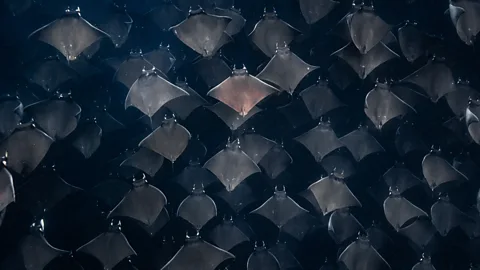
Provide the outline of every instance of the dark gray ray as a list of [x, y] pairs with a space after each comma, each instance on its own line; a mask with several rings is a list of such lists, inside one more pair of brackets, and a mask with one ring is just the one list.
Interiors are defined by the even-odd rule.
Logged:
[[176, 25], [182, 21], [186, 17], [186, 13], [178, 8], [172, 1], [164, 1], [160, 5], [148, 12], [146, 15], [149, 18], [163, 31], [169, 30], [172, 26]]
[[254, 194], [252, 189], [249, 185], [245, 184], [239, 184], [234, 190], [230, 191], [223, 189], [215, 194], [213, 195], [226, 203], [227, 203], [231, 210], [232, 210], [236, 213], [240, 213], [243, 209], [251, 204], [257, 200], [256, 196]]
[[431, 206], [431, 214], [432, 224], [436, 227], [438, 232], [443, 236], [447, 236], [450, 231], [456, 228], [462, 229], [469, 237], [474, 236], [469, 234], [476, 225], [474, 219], [470, 217], [459, 209], [449, 200], [448, 196], [442, 196]]
[[211, 173], [207, 169], [203, 168], [197, 163], [192, 163], [183, 169], [181, 173], [174, 178], [172, 180], [183, 188], [185, 191], [189, 192], [196, 186], [203, 186], [207, 189], [213, 183], [217, 182], [217, 178]]
[[373, 6], [362, 6], [361, 8], [352, 14], [347, 16], [347, 24], [349, 28], [352, 41], [361, 54], [366, 54], [381, 42], [381, 41], [387, 34], [391, 28], [386, 22], [375, 13]]
[[428, 153], [428, 148], [422, 139], [420, 134], [418, 132], [412, 125], [408, 124], [404, 124], [399, 127], [398, 128], [395, 135], [395, 146], [397, 151], [399, 155], [403, 157], [414, 151], [419, 151], [423, 153]]
[[254, 214], [259, 215], [267, 219], [280, 228], [284, 225], [291, 219], [297, 216], [308, 212], [298, 204], [286, 194], [285, 187], [276, 186], [275, 189], [274, 195], [259, 207], [251, 212], [250, 214]]
[[161, 43], [157, 49], [144, 54], [143, 56], [145, 60], [152, 64], [156, 69], [161, 71], [164, 74], [168, 74], [173, 67], [176, 61], [176, 59], [172, 53], [170, 51], [169, 46], [163, 46]]
[[15, 202], [15, 190], [13, 180], [13, 178], [9, 171], [5, 168], [2, 168], [0, 172], [0, 211], [2, 211], [11, 203]]
[[[402, 117], [411, 112], [416, 112], [414, 108], [409, 104], [396, 95], [391, 86], [386, 83], [377, 83], [374, 89], [373, 89], [366, 95], [365, 100], [365, 104], [364, 111], [368, 118], [375, 124], [376, 128], [380, 130], [386, 123], [393, 119], [398, 117]], [[404, 91], [408, 89], [400, 89]]]
[[256, 164], [246, 153], [241, 150], [240, 142], [238, 140], [228, 144], [226, 147], [211, 158], [204, 164], [204, 167], [213, 173], [222, 183], [226, 188], [227, 191], [232, 191], [245, 179], [255, 173], [261, 172], [260, 168]]
[[198, 231], [203, 228], [204, 225], [213, 218], [217, 216], [217, 207], [215, 203], [205, 192], [203, 185], [198, 186], [194, 186], [191, 195], [190, 195], [182, 201], [177, 210], [177, 216], [183, 219], [189, 223]]
[[308, 24], [314, 24], [329, 14], [340, 2], [332, 0], [299, 0], [300, 9], [305, 20]]
[[241, 14], [240, 10], [236, 9], [235, 8], [234, 6], [230, 6], [230, 7], [226, 9], [217, 7], [207, 10], [210, 13], [219, 16], [227, 17], [231, 19], [232, 19], [225, 30], [225, 32], [228, 36], [232, 37], [237, 34], [242, 30], [245, 25], [246, 21], [244, 17]]
[[224, 32], [232, 19], [226, 17], [207, 14], [201, 9], [198, 11], [191, 12], [185, 20], [170, 28], [177, 37], [181, 41], [190, 48], [204, 57], [209, 57], [214, 55], [226, 42], [225, 37], [229, 36]]
[[116, 225], [111, 225], [110, 229], [106, 232], [99, 235], [93, 239], [89, 242], [80, 247], [76, 252], [81, 252], [92, 256], [102, 263], [103, 269], [110, 270], [121, 261], [127, 257], [134, 255], [136, 255], [136, 253], [124, 235], [120, 230], [120, 222]]
[[480, 31], [480, 21], [479, 17], [480, 13], [480, 5], [478, 2], [469, 0], [462, 0], [458, 1], [450, 1], [449, 9], [448, 10], [452, 21], [455, 27], [457, 33], [460, 38], [465, 44], [469, 45], [473, 45], [474, 42], [477, 35]]
[[130, 89], [137, 80], [144, 72], [143, 70], [149, 70], [153, 68], [153, 64], [146, 60], [144, 56], [141, 51], [136, 51], [132, 50], [126, 58], [110, 58], [105, 61], [108, 66], [115, 70], [113, 81], [117, 81], [128, 89]]
[[338, 152], [336, 153], [332, 153], [326, 156], [320, 163], [323, 169], [329, 174], [333, 174], [337, 177], [344, 178], [348, 178], [356, 174], [356, 166], [355, 161], [347, 156], [349, 154]]
[[256, 242], [254, 251], [250, 255], [248, 258], [246, 268], [248, 270], [280, 270], [280, 266], [278, 261], [274, 255], [266, 249], [264, 242], [260, 243]]
[[436, 269], [433, 265], [430, 257], [427, 255], [422, 254], [422, 257], [419, 262], [414, 265], [411, 270], [436, 270]]
[[54, 59], [49, 59], [36, 63], [32, 64], [26, 71], [25, 76], [30, 82], [38, 85], [48, 92], [52, 92], [56, 90], [64, 83], [71, 80], [78, 79], [78, 74], [68, 66], [63, 63], [59, 59], [53, 58]]
[[72, 144], [74, 148], [78, 150], [86, 159], [90, 158], [97, 150], [100, 147], [102, 135], [102, 129], [95, 123], [88, 123], [80, 128], [80, 133], [77, 134]]
[[139, 147], [144, 147], [153, 151], [161, 155], [172, 162], [175, 162], [187, 147], [191, 138], [190, 132], [184, 127], [176, 122], [175, 118], [171, 118], [163, 121], [163, 123], [149, 135], [139, 143]]
[[257, 78], [271, 83], [277, 86], [291, 94], [294, 92], [298, 85], [303, 79], [306, 76], [311, 72], [319, 68], [319, 67], [308, 64], [291, 51], [288, 45], [277, 44], [277, 49], [275, 55], [270, 60], [263, 70], [257, 75]]
[[389, 196], [385, 200], [383, 204], [384, 213], [387, 220], [395, 230], [399, 231], [406, 223], [413, 219], [417, 219], [421, 217], [428, 217], [428, 214], [405, 198], [401, 196], [398, 190], [393, 190]]
[[292, 164], [293, 160], [289, 153], [285, 149], [282, 144], [275, 144], [260, 161], [257, 165], [262, 168], [267, 177], [271, 179], [275, 179], [282, 173]]
[[116, 207], [108, 214], [108, 218], [117, 217], [128, 217], [139, 221], [148, 226], [152, 226], [167, 203], [167, 199], [163, 193], [157, 188], [151, 185], [149, 185], [145, 179], [134, 179], [133, 187], [124, 197]]
[[249, 242], [253, 236], [253, 232], [249, 226], [245, 221], [238, 219], [234, 219], [230, 217], [225, 217], [222, 223], [221, 223], [214, 228], [212, 230], [209, 234], [209, 237], [214, 244], [220, 248], [227, 251], [231, 250], [237, 246], [246, 242]]
[[0, 153], [8, 153], [8, 168], [19, 174], [23, 174], [26, 175], [31, 173], [38, 166], [45, 156], [54, 140], [45, 133], [30, 125], [18, 127], [7, 139], [1, 142], [0, 147]]
[[81, 189], [68, 183], [56, 174], [50, 175], [47, 174], [43, 179], [34, 179], [28, 182], [18, 190], [17, 203], [23, 208], [29, 211], [34, 216], [38, 216], [43, 215], [44, 212], [53, 208], [68, 196], [82, 190]]
[[408, 62], [413, 62], [425, 54], [427, 49], [427, 43], [426, 45], [427, 36], [417, 28], [417, 23], [413, 22], [414, 23], [408, 22], [398, 29], [398, 40], [401, 51], [404, 56]]
[[56, 140], [60, 140], [63, 139], [73, 132], [76, 128], [78, 123], [78, 119], [81, 112], [81, 109], [79, 105], [72, 101], [66, 100], [45, 100], [31, 105], [25, 108], [25, 112], [32, 117], [36, 125], [52, 138]]
[[257, 22], [253, 30], [249, 35], [254, 44], [268, 57], [273, 57], [277, 49], [277, 45], [283, 46], [284, 44], [289, 45], [294, 39], [294, 38], [300, 31], [296, 29], [282, 20], [278, 18], [276, 12], [267, 12], [265, 11], [261, 20]]
[[197, 61], [193, 63], [193, 67], [200, 78], [204, 81], [208, 88], [212, 88], [218, 85], [228, 78], [232, 75], [232, 70], [228, 64], [223, 60], [222, 56], [217, 55], [207, 58], [202, 58]]
[[185, 120], [193, 111], [199, 107], [203, 106], [208, 105], [208, 102], [190, 87], [186, 81], [182, 81], [177, 79], [176, 85], [186, 91], [189, 95], [179, 97], [168, 102], [165, 107], [172, 111], [179, 119]]
[[242, 116], [246, 116], [255, 106], [257, 104], [268, 96], [279, 91], [279, 90], [263, 82], [259, 79], [248, 74], [248, 70], [244, 67], [240, 69], [234, 69], [231, 76], [215, 87], [206, 94], [218, 100], [232, 108]]
[[445, 95], [446, 100], [450, 108], [455, 115], [460, 118], [464, 116], [470, 100], [475, 100], [480, 99], [480, 93], [471, 86], [470, 86], [468, 81], [464, 82], [460, 81], [456, 84], [456, 90]]
[[328, 122], [324, 122], [320, 121], [318, 125], [305, 133], [294, 139], [303, 145], [311, 154], [317, 162], [321, 162], [324, 157], [335, 150], [339, 148], [344, 146], [342, 142], [338, 139], [334, 131]]
[[98, 28], [105, 32], [111, 40], [116, 48], [119, 48], [123, 46], [127, 40], [131, 29], [133, 24], [133, 20], [127, 12], [122, 10], [115, 10], [114, 12], [106, 16], [103, 21], [98, 24]]
[[358, 235], [358, 233], [363, 231], [364, 229], [360, 223], [355, 217], [347, 208], [336, 210], [331, 214], [328, 223], [328, 230], [330, 235], [335, 241], [339, 245], [343, 244], [346, 240], [350, 239], [354, 236]]
[[168, 102], [174, 99], [188, 94], [185, 90], [171, 83], [157, 74], [154, 69], [149, 71], [145, 71], [132, 85], [126, 97], [125, 104], [125, 109], [131, 106], [135, 107], [147, 116], [151, 117], [164, 105]]
[[400, 193], [404, 192], [415, 186], [422, 184], [421, 180], [416, 177], [410, 170], [401, 166], [394, 166], [384, 173], [382, 177], [388, 186], [393, 188], [397, 188]]
[[419, 87], [423, 90], [427, 97], [429, 97], [433, 102], [437, 102], [440, 98], [451, 92], [455, 91], [456, 89], [454, 78], [451, 70], [445, 63], [435, 60], [430, 60], [426, 65], [421, 68], [405, 78], [400, 81], [403, 83], [410, 83]]
[[257, 164], [261, 161], [264, 156], [269, 152], [271, 148], [277, 144], [275, 142], [262, 136], [258, 134], [252, 133], [246, 133], [239, 138], [241, 147], [244, 152]]
[[339, 256], [338, 261], [344, 264], [348, 270], [372, 270], [391, 269], [389, 264], [387, 262], [378, 252], [371, 244], [366, 236], [360, 236], [357, 240], [351, 243]]
[[423, 250], [433, 241], [437, 232], [435, 228], [428, 219], [418, 219], [409, 225], [402, 228], [397, 232], [407, 238], [417, 247]]
[[79, 11], [69, 11], [64, 16], [44, 26], [30, 34], [29, 38], [35, 38], [56, 48], [61, 54], [65, 56], [68, 61], [73, 61], [86, 49], [95, 42], [104, 37], [108, 37], [108, 34], [100, 30], [81, 17]]
[[346, 106], [340, 99], [339, 100], [328, 85], [328, 81], [318, 79], [317, 83], [303, 90], [299, 94], [313, 119], [319, 119], [323, 115], [329, 112], [338, 108]]
[[289, 250], [286, 244], [281, 242], [277, 242], [274, 246], [268, 249], [268, 250], [277, 260], [279, 264], [280, 268], [280, 270], [299, 270], [303, 269], [298, 261], [295, 257], [293, 253]]
[[204, 241], [199, 236], [187, 237], [186, 242], [169, 262], [159, 270], [214, 270], [222, 263], [227, 260], [230, 260], [236, 258], [233, 254], [214, 246]]
[[216, 104], [206, 107], [211, 111], [217, 115], [230, 129], [231, 131], [235, 131], [239, 128], [253, 116], [258, 113], [262, 111], [259, 107], [253, 107], [245, 116], [241, 116], [238, 112], [221, 102], [217, 102]]
[[340, 179], [332, 175], [325, 177], [314, 183], [309, 186], [308, 188], [313, 194], [317, 203], [322, 211], [323, 215], [327, 215], [329, 213], [339, 209], [358, 206], [361, 207], [361, 203], [359, 201], [352, 192], [347, 186], [342, 179]]
[[480, 144], [480, 119], [479, 121], [480, 113], [480, 99], [476, 99], [478, 100], [471, 100], [466, 110], [465, 117], [466, 124], [468, 129], [468, 132], [474, 141], [478, 144]]
[[17, 125], [19, 125], [22, 119], [24, 111], [23, 105], [21, 101], [17, 99], [7, 100], [0, 102], [0, 138], [2, 140], [10, 135], [15, 129]]
[[422, 162], [422, 169], [423, 175], [432, 190], [436, 189], [442, 185], [447, 183], [456, 181], [463, 182], [468, 180], [465, 175], [464, 175], [453, 167], [450, 163], [443, 158], [437, 154], [432, 152], [425, 156]]
[[362, 160], [366, 157], [372, 154], [385, 151], [376, 139], [370, 134], [367, 132], [366, 128], [360, 127], [359, 129], [355, 130], [340, 138], [340, 140], [348, 149], [356, 160], [358, 162]]
[[159, 171], [163, 164], [164, 160], [163, 156], [147, 148], [141, 147], [133, 153], [120, 164], [120, 166], [126, 166], [139, 169], [151, 177], [154, 177], [157, 172]]
[[381, 65], [390, 60], [400, 56], [394, 52], [381, 42], [374, 47], [365, 54], [361, 54], [354, 45], [353, 43], [349, 43], [344, 47], [331, 54], [340, 58], [346, 62], [357, 74], [360, 79], [364, 79], [374, 70]]
[[43, 220], [41, 220], [39, 224], [32, 225], [30, 234], [25, 237], [22, 241], [20, 245], [20, 253], [22, 257], [24, 266], [26, 270], [42, 270], [55, 258], [68, 253], [68, 251], [58, 249], [49, 244], [43, 235]]

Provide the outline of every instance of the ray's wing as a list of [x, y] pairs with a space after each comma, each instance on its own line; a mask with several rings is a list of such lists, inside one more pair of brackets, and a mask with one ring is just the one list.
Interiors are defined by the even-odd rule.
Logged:
[[224, 220], [221, 224], [217, 225], [209, 234], [209, 237], [215, 245], [222, 249], [227, 251], [231, 250], [237, 246], [246, 242], [249, 242], [252, 235], [251, 230], [246, 222], [244, 227], [250, 229], [248, 232], [244, 232], [244, 229], [236, 226], [237, 220]]

